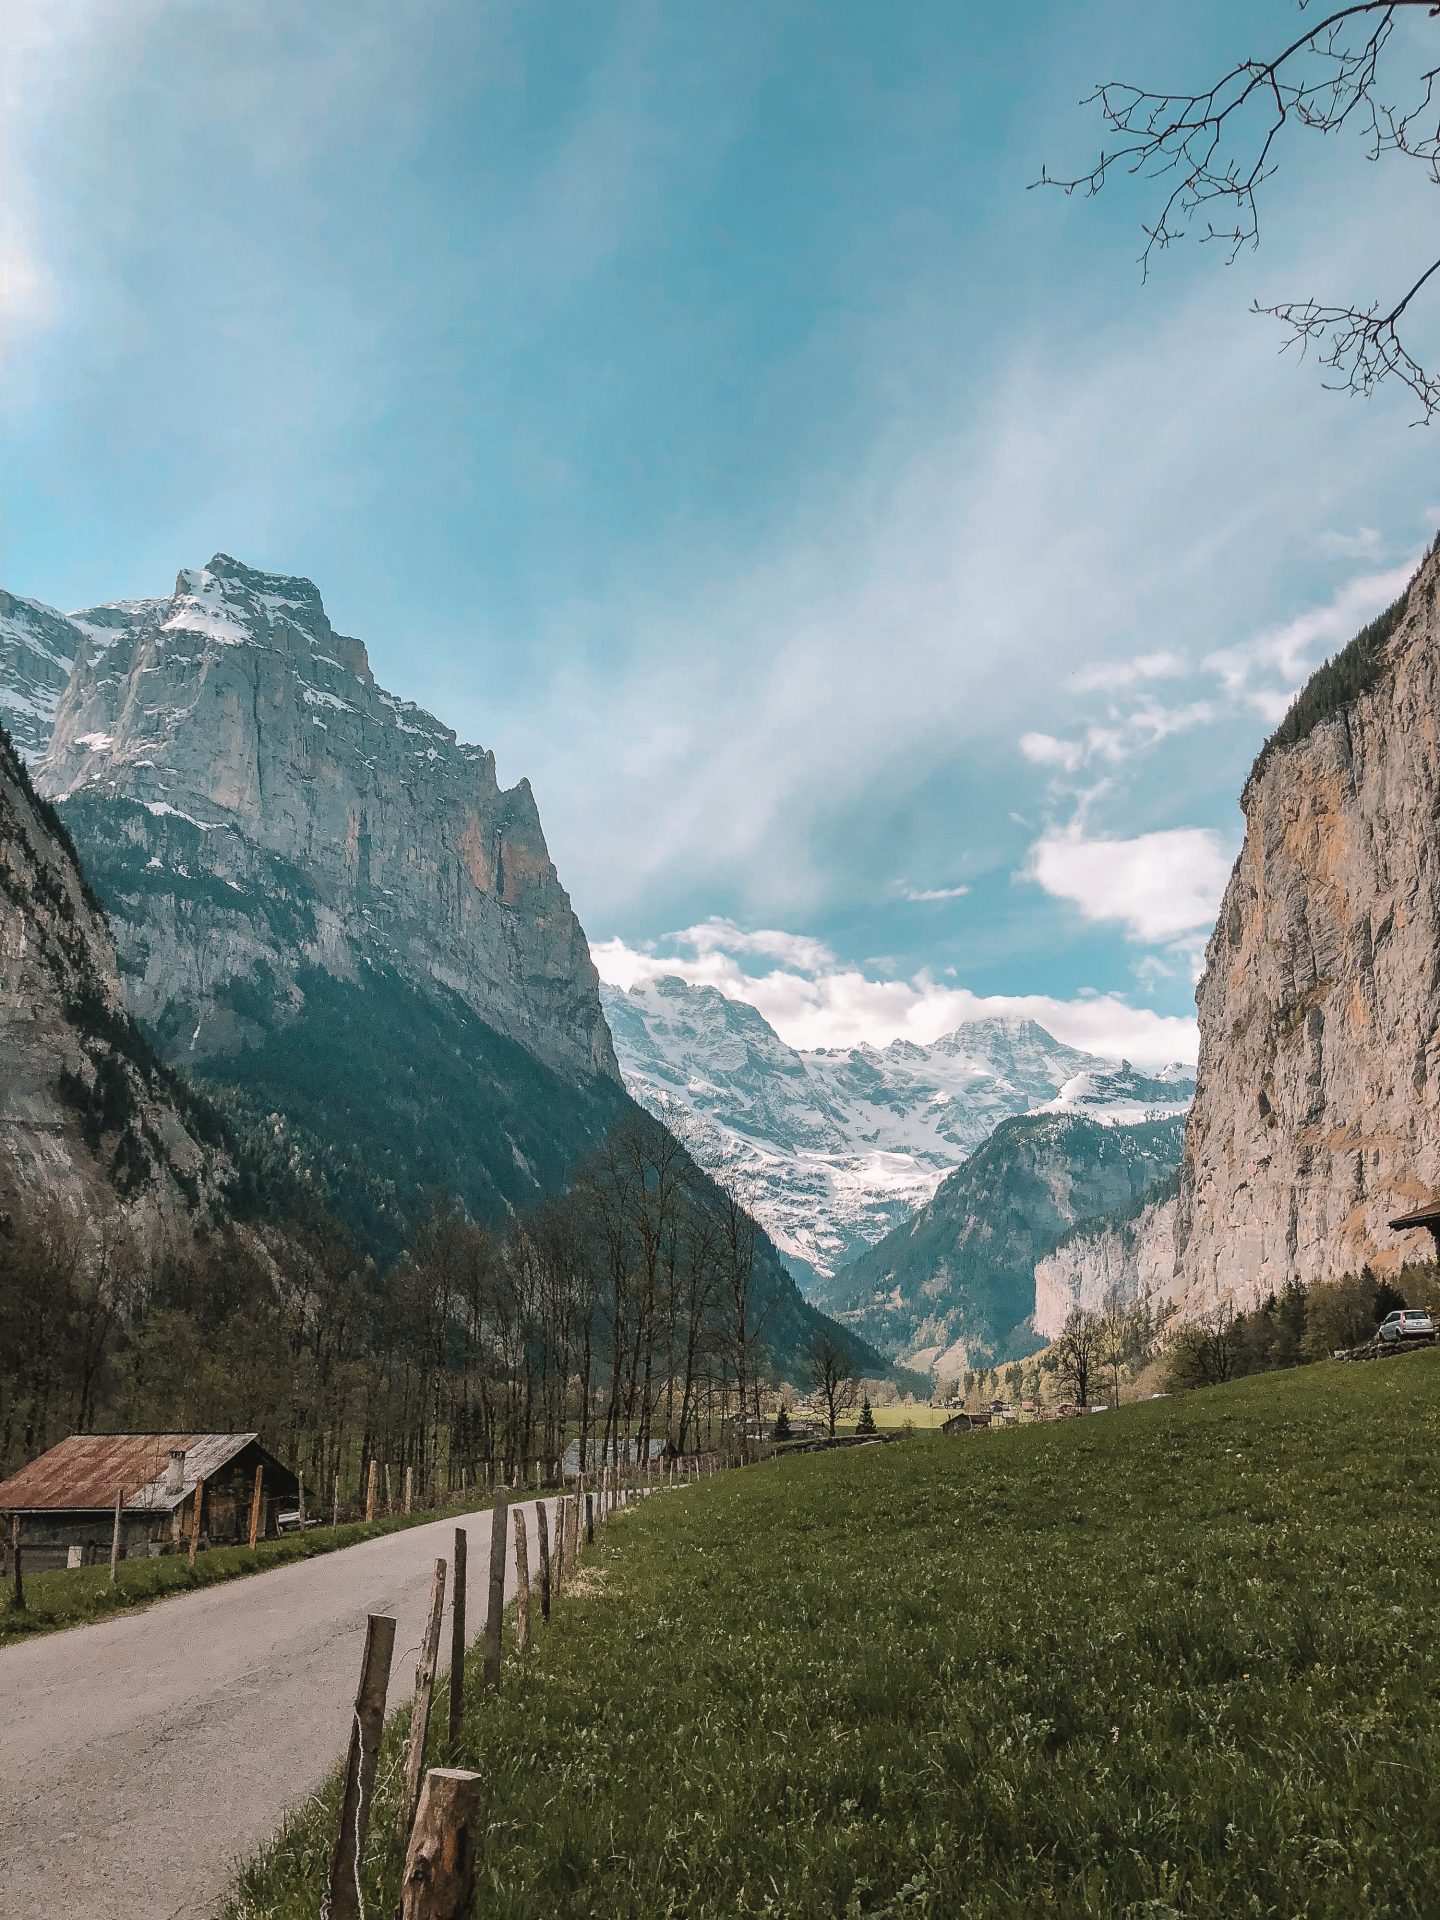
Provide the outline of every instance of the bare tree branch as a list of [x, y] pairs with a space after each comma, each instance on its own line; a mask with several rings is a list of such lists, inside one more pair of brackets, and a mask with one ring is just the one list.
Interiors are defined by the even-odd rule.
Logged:
[[[1392, 153], [1413, 160], [1440, 186], [1440, 65], [1407, 76], [1401, 71], [1406, 37], [1395, 54], [1397, 22], [1408, 12], [1440, 17], [1437, 0], [1353, 0], [1326, 13], [1271, 58], [1243, 58], [1202, 92], [1156, 91], [1117, 81], [1105, 82], [1081, 104], [1097, 105], [1107, 130], [1116, 137], [1087, 172], [1066, 178], [1043, 171], [1033, 184], [1093, 198], [1117, 172], [1165, 183], [1167, 191], [1154, 224], [1143, 225], [1142, 276], [1147, 278], [1153, 257], [1183, 238], [1220, 246], [1232, 263], [1242, 249], [1260, 243], [1260, 191], [1276, 170], [1280, 138], [1291, 125], [1324, 134], [1358, 130], [1370, 161]], [[1440, 411], [1440, 377], [1427, 371], [1401, 337], [1400, 323], [1440, 265], [1439, 260], [1419, 275], [1400, 299], [1367, 306], [1307, 300], [1253, 306], [1290, 328], [1289, 345], [1304, 354], [1314, 347], [1333, 388], [1368, 396], [1383, 380], [1396, 379], [1414, 395], [1426, 423]]]

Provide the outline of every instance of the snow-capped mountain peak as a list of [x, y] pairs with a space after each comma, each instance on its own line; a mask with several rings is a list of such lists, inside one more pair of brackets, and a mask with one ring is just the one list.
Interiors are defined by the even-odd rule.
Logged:
[[608, 986], [601, 991], [624, 1076], [634, 1096], [682, 1134], [701, 1163], [738, 1191], [761, 1219], [798, 1277], [825, 1276], [931, 1199], [941, 1180], [1010, 1116], [1033, 1111], [1079, 1112], [1096, 1121], [1123, 1124], [1185, 1112], [1194, 1086], [1183, 1067], [1148, 1076], [1068, 1047], [1028, 1017], [989, 1017], [967, 1022], [928, 1046], [910, 1040], [803, 1051], [788, 1046], [753, 1006], [671, 976], [624, 991]]

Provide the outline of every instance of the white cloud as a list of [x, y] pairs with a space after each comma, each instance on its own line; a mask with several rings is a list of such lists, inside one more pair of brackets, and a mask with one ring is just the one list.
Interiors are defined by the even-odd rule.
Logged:
[[970, 893], [970, 887], [961, 883], [956, 885], [926, 888], [906, 887], [903, 891], [903, 898], [912, 903], [932, 903], [950, 901], [964, 897]]
[[1212, 926], [1232, 864], [1218, 833], [1206, 828], [1167, 829], [1124, 838], [1089, 837], [1078, 819], [1066, 827], [1050, 829], [1031, 849], [1026, 874], [1047, 892], [1076, 906], [1087, 921], [1121, 923], [1129, 938], [1158, 944]]
[[1378, 528], [1362, 526], [1349, 533], [1333, 530], [1322, 533], [1315, 543], [1319, 551], [1333, 557], [1348, 559], [1373, 561], [1379, 559], [1383, 550], [1384, 542]]
[[1418, 563], [1413, 559], [1393, 568], [1358, 575], [1342, 584], [1326, 604], [1308, 609], [1296, 618], [1240, 644], [1209, 654], [1203, 665], [1218, 677], [1225, 695], [1273, 722], [1279, 720], [1320, 658], [1340, 648], [1404, 590]]
[[1056, 768], [1069, 772], [1075, 772], [1085, 760], [1085, 748], [1083, 743], [1063, 740], [1048, 734], [1033, 731], [1022, 734], [1019, 744], [1024, 757], [1037, 765]]
[[[1195, 1059], [1198, 1044], [1195, 1020], [1133, 1007], [1117, 994], [1084, 992], [1069, 1000], [1047, 995], [984, 995], [942, 983], [925, 970], [907, 979], [877, 979], [837, 962], [811, 970], [784, 967], [759, 975], [747, 973], [734, 956], [712, 943], [700, 952], [687, 931], [641, 948], [616, 937], [595, 943], [591, 950], [602, 979], [623, 989], [673, 975], [753, 1005], [788, 1044], [804, 1049], [885, 1044], [900, 1037], [926, 1045], [969, 1020], [1000, 1015], [1033, 1018], [1062, 1041], [1112, 1059], [1126, 1058], [1143, 1067]], [[793, 935], [797, 950], [822, 944]]]
[[1072, 684], [1077, 692], [1125, 690], [1142, 681], [1178, 677], [1187, 671], [1188, 663], [1184, 654], [1171, 650], [1162, 650], [1125, 660], [1098, 663], [1077, 673]]

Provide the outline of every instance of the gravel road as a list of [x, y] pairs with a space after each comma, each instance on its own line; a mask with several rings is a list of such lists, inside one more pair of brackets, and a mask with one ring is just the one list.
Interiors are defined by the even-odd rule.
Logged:
[[[453, 1516], [303, 1562], [163, 1601], [112, 1619], [0, 1650], [0, 1920], [200, 1920], [213, 1914], [229, 1885], [235, 1860], [270, 1838], [286, 1812], [318, 1786], [346, 1749], [367, 1613], [393, 1613], [398, 1625], [389, 1699], [391, 1707], [409, 1700], [436, 1556], [451, 1560], [455, 1525], [468, 1529], [468, 1632], [478, 1638], [487, 1600], [490, 1516], [487, 1511]], [[508, 1532], [507, 1598], [514, 1590], [513, 1537]], [[534, 1502], [529, 1502], [530, 1566], [536, 1568]], [[441, 1658], [448, 1667], [449, 1583]]]

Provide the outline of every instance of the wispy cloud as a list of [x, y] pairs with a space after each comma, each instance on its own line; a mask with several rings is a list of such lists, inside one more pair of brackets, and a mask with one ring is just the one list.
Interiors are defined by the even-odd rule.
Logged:
[[924, 888], [907, 887], [903, 889], [902, 897], [911, 903], [936, 903], [956, 900], [967, 896], [971, 890], [965, 883], [947, 886]]
[[1121, 660], [1100, 662], [1079, 671], [1072, 682], [1077, 692], [1126, 690], [1141, 682], [1176, 677], [1186, 672], [1188, 662], [1183, 654], [1169, 650], [1161, 650]]
[[[834, 961], [812, 966], [792, 964], [755, 974], [742, 965], [745, 935], [734, 941], [729, 952], [717, 942], [720, 923], [711, 922], [697, 942], [694, 928], [635, 946], [618, 937], [594, 943], [591, 950], [603, 980], [625, 990], [670, 976], [710, 987], [755, 1007], [785, 1041], [799, 1048], [883, 1046], [898, 1038], [928, 1044], [970, 1020], [1001, 1015], [1031, 1017], [1063, 1041], [1107, 1057], [1153, 1066], [1196, 1058], [1196, 1022], [1132, 1006], [1120, 994], [1083, 992], [1071, 998], [1040, 994], [981, 995], [921, 971], [907, 978], [880, 978]], [[799, 935], [782, 937], [794, 953], [825, 954], [823, 944]], [[762, 937], [772, 944], [778, 939], [773, 930]]]

